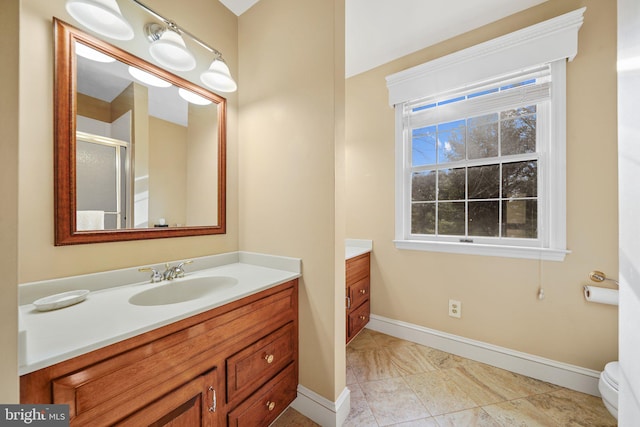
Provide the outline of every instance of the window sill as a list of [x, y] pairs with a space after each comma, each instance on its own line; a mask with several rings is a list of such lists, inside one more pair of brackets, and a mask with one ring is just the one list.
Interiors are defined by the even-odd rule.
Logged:
[[531, 247], [508, 246], [468, 243], [446, 242], [420, 241], [416, 240], [393, 240], [397, 249], [406, 250], [412, 250], [477, 255], [532, 259], [550, 261], [564, 261], [565, 256], [572, 251], [561, 249], [555, 249]]

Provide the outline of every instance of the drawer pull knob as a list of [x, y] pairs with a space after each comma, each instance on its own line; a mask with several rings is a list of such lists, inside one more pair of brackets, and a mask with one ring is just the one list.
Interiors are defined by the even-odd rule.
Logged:
[[364, 321], [365, 319], [366, 321], [366, 316], [362, 315], [361, 316], [360, 314], [359, 319]]
[[268, 364], [271, 364], [274, 360], [274, 355], [272, 354], [265, 354], [264, 359]]
[[366, 294], [366, 289], [362, 289], [358, 292], [361, 292], [359, 293], [363, 295]]
[[272, 401], [268, 401], [267, 403], [267, 407], [269, 411], [273, 411], [275, 407], [276, 403]]

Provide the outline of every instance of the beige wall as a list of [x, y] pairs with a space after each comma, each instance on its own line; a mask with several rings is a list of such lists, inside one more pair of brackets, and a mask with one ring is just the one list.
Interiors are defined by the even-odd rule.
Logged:
[[300, 384], [333, 401], [344, 388], [344, 309], [336, 310], [338, 301], [344, 299], [344, 258], [341, 254], [344, 234], [336, 227], [335, 212], [335, 158], [341, 143], [338, 136], [343, 119], [335, 117], [340, 113], [344, 77], [343, 50], [336, 47], [343, 32], [341, 17], [345, 2], [333, 1], [262, 0], [239, 18], [240, 120], [240, 245], [242, 249], [303, 258], [303, 271], [300, 290]]
[[[21, 122], [20, 146], [19, 231], [19, 283], [107, 270], [238, 250], [237, 197], [237, 131], [236, 94], [228, 95], [228, 158], [227, 235], [82, 245], [59, 247], [53, 245], [54, 230], [53, 213], [53, 56], [52, 15], [77, 26], [64, 9], [65, 0], [22, 0], [20, 13], [21, 34], [20, 64], [20, 117], [26, 118]], [[170, 0], [149, 0], [144, 3], [167, 16], [222, 52], [233, 73], [237, 76], [237, 17], [216, 0], [190, 0], [188, 9], [183, 3]]]
[[217, 139], [218, 131], [217, 121], [210, 118], [217, 117], [218, 107], [214, 104], [203, 106], [189, 104], [188, 117], [189, 123], [188, 128], [186, 161], [188, 166], [186, 173], [186, 220], [188, 225], [217, 225], [218, 200], [217, 196], [218, 174], [217, 160], [219, 155], [216, 145], [210, 142]]
[[[617, 307], [585, 302], [581, 291], [590, 270], [599, 269], [616, 278], [617, 271], [616, 48], [616, 0], [550, 0], [544, 4], [402, 58], [347, 80], [347, 235], [352, 238], [370, 238], [374, 240], [372, 264], [372, 313], [378, 315], [596, 370], [602, 369], [606, 362], [617, 359]], [[584, 24], [579, 33], [579, 54], [567, 67], [568, 94], [567, 107], [567, 241], [571, 254], [561, 263], [491, 257], [397, 250], [392, 243], [394, 236], [394, 113], [388, 102], [385, 76], [576, 9], [587, 5]], [[448, 298], [462, 300], [462, 319], [447, 317]], [[536, 297], [539, 284], [544, 287], [546, 298], [540, 302]]]
[[0, 269], [2, 276], [0, 283], [0, 291], [3, 295], [0, 299], [0, 332], [2, 351], [0, 351], [0, 403], [18, 403], [19, 397], [18, 388], [17, 329], [18, 240], [17, 222], [18, 218], [18, 162], [19, 116], [18, 112], [19, 98], [18, 86], [19, 74], [19, 0], [5, 0], [0, 3], [0, 49], [6, 61], [0, 69], [0, 127], [3, 136], [0, 145], [0, 193], [3, 199], [3, 213], [0, 217]]
[[177, 124], [153, 117], [149, 117], [149, 138], [151, 142], [149, 153], [149, 225], [158, 224], [158, 218], [164, 218], [169, 225], [186, 224], [187, 158], [187, 128]]

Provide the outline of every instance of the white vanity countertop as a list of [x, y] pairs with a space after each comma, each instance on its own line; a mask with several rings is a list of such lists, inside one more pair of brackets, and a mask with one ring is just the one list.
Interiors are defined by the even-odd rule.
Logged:
[[[85, 301], [65, 308], [44, 312], [37, 311], [31, 302], [20, 305], [20, 335], [27, 340], [20, 344], [20, 375], [28, 373], [152, 330], [253, 294], [301, 276], [299, 259], [238, 252], [221, 256], [206, 257], [201, 264], [216, 265], [211, 259], [224, 256], [224, 262], [236, 261], [195, 271], [197, 260], [184, 278], [152, 284], [147, 281], [113, 287], [91, 286], [91, 277], [100, 275], [96, 282], [103, 280], [110, 272], [69, 278], [75, 289], [79, 278], [86, 277], [85, 288], [92, 290]], [[130, 297], [140, 292], [160, 286], [181, 286], [181, 281], [204, 276], [225, 276], [237, 279], [237, 285], [220, 289], [207, 296], [180, 303], [151, 306], [136, 306], [128, 302]], [[65, 279], [55, 279], [54, 293], [59, 292]], [[136, 268], [116, 271], [112, 273], [131, 276], [130, 270], [134, 270], [139, 275]], [[26, 284], [26, 288], [46, 285], [47, 281], [33, 284]], [[25, 293], [34, 293], [32, 288]]]
[[356, 239], [345, 239], [345, 260], [347, 260], [355, 257], [372, 251], [372, 240]]

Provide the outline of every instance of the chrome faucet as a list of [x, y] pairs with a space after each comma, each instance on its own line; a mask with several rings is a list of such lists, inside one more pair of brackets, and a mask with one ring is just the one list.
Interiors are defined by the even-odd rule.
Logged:
[[156, 283], [162, 281], [164, 277], [163, 276], [160, 272], [153, 268], [149, 267], [144, 267], [146, 268], [139, 268], [138, 271], [143, 272], [151, 272], [150, 282], [152, 283]]
[[185, 272], [184, 265], [190, 264], [194, 261], [190, 260], [181, 262], [175, 266], [170, 266], [168, 262], [165, 265], [165, 271], [162, 273], [155, 269], [150, 267], [139, 268], [138, 271], [143, 272], [151, 272], [150, 283], [157, 283], [163, 280], [172, 280], [176, 278], [184, 277]]
[[189, 260], [181, 262], [176, 266], [170, 267], [169, 263], [166, 263], [165, 266], [166, 270], [162, 275], [164, 280], [172, 280], [178, 278], [184, 277], [185, 271], [183, 265], [190, 264], [194, 261]]
[[179, 278], [184, 277], [185, 272], [184, 267], [184, 265], [185, 265], [193, 263], [193, 261], [191, 260], [185, 260], [187, 261], [180, 262], [177, 267], [175, 267], [176, 278], [177, 277]]

